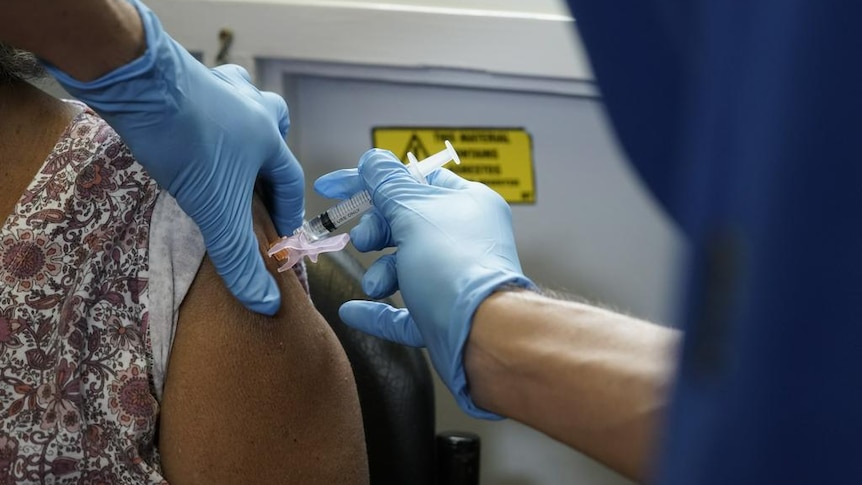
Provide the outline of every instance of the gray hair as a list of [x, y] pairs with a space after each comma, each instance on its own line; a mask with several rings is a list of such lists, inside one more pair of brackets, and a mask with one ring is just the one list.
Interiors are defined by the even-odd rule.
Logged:
[[0, 83], [7, 83], [18, 79], [25, 80], [29, 80], [41, 78], [46, 74], [43, 67], [36, 57], [30, 52], [0, 43]]

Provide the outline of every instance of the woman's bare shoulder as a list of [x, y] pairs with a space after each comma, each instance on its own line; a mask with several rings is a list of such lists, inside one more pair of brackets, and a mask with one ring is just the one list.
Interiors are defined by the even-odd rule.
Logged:
[[[368, 471], [360, 409], [352, 372], [345, 354], [331, 329], [318, 313], [293, 272], [276, 273], [276, 262], [266, 258], [269, 271], [276, 277], [282, 292], [282, 307], [273, 318], [249, 312], [231, 296], [209, 261], [205, 260], [181, 308], [165, 386], [159, 444], [165, 476], [172, 483], [183, 483], [190, 479], [206, 483], [238, 482], [251, 483], [367, 483]], [[255, 228], [262, 255], [277, 235], [262, 204], [254, 203]]]

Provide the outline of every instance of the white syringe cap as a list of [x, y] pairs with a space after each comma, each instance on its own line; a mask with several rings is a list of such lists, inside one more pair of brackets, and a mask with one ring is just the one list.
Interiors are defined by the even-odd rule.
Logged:
[[427, 183], [426, 176], [438, 168], [442, 167], [448, 162], [453, 161], [457, 164], [461, 163], [457, 153], [449, 141], [445, 140], [445, 149], [422, 160], [418, 161], [411, 151], [407, 155], [409, 162], [407, 167], [413, 177], [423, 183]]

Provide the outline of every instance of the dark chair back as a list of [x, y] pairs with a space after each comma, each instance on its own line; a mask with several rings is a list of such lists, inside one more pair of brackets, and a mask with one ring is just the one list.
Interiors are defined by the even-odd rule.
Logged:
[[353, 299], [367, 299], [359, 284], [364, 270], [356, 259], [343, 252], [322, 254], [317, 263], [306, 263], [312, 299], [315, 306], [335, 331], [352, 365], [362, 409], [370, 471], [371, 485], [433, 485], [435, 472], [435, 428], [433, 384], [428, 364], [420, 350], [389, 342], [348, 327], [339, 319], [338, 310], [343, 302]]

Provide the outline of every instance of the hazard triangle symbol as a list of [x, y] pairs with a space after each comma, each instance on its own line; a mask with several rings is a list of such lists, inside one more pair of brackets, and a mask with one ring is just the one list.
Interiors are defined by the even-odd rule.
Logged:
[[418, 160], [422, 160], [430, 156], [430, 154], [422, 142], [418, 135], [414, 133], [409, 140], [406, 148], [401, 158], [403, 160], [407, 160], [407, 153], [411, 152], [415, 155]]

